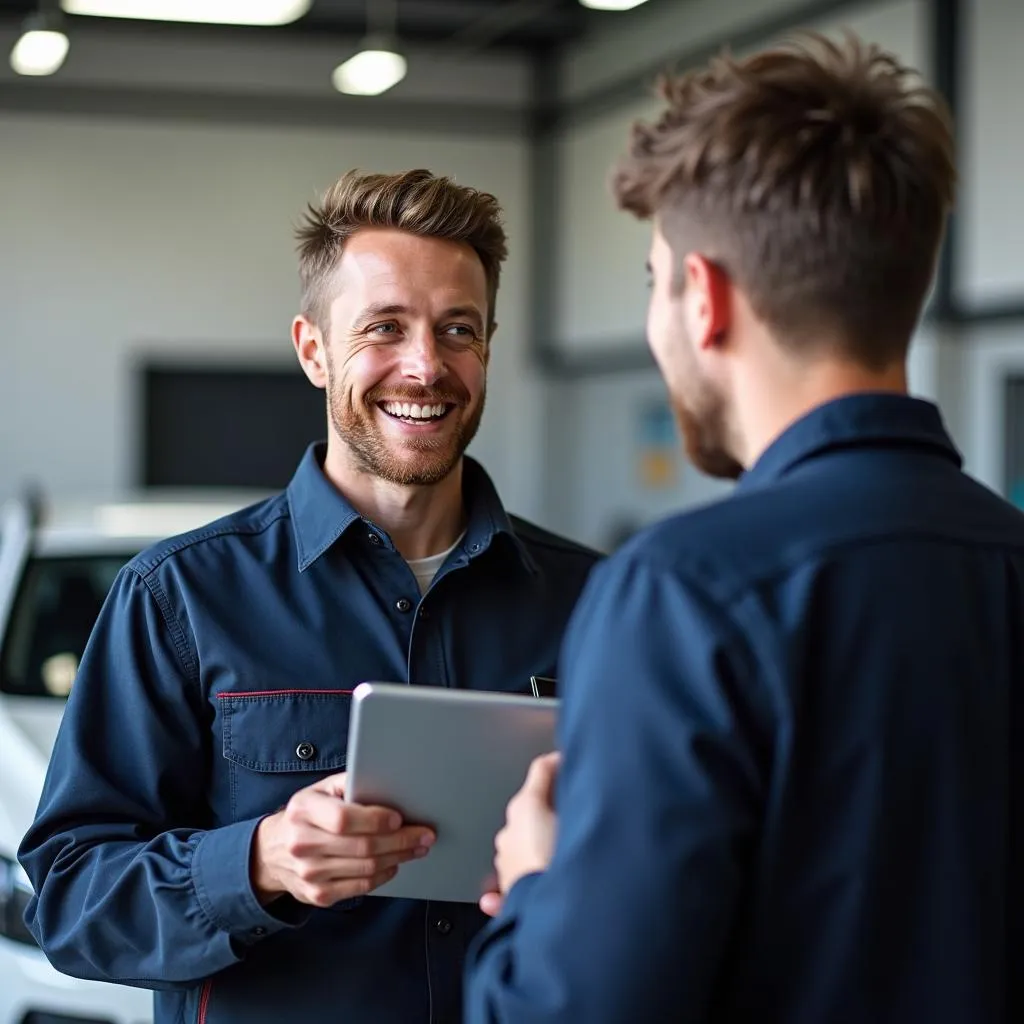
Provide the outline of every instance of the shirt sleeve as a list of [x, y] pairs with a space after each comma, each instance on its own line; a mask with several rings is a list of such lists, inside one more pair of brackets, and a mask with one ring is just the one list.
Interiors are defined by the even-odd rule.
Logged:
[[567, 1024], [682, 1019], [698, 1024], [710, 1020], [713, 992], [736, 918], [737, 899], [750, 868], [767, 777], [769, 708], [757, 692], [753, 656], [729, 618], [700, 589], [669, 570], [617, 555], [597, 570], [574, 617], [563, 652], [560, 742], [563, 758], [555, 795], [560, 830], [549, 870], [521, 879], [508, 895], [502, 912], [480, 935], [471, 950], [466, 979], [467, 1024]]
[[52, 755], [35, 821], [23, 841], [18, 855], [36, 893], [26, 911], [26, 923], [54, 967], [70, 975], [158, 989], [189, 986], [241, 959], [250, 944], [290, 923], [264, 910], [252, 890], [249, 871], [250, 849], [258, 819], [210, 829], [206, 792], [210, 751], [209, 713], [200, 693], [195, 655], [161, 588], [129, 567], [121, 572], [105, 604], [83, 656]]

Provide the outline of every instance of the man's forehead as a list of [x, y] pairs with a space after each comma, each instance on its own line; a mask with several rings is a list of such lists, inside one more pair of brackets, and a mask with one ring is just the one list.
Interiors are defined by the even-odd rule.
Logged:
[[486, 277], [480, 259], [471, 247], [438, 239], [420, 238], [395, 233], [396, 237], [364, 238], [362, 232], [353, 238], [343, 251], [334, 271], [335, 284], [386, 286], [390, 284], [411, 286], [456, 287], [466, 290], [485, 289]]
[[483, 265], [476, 251], [467, 243], [431, 236], [423, 236], [399, 230], [371, 228], [358, 230], [345, 244], [340, 263], [376, 265], [385, 264], [397, 264], [422, 261], [425, 253], [429, 253], [433, 263], [440, 261], [449, 266], [483, 271]]

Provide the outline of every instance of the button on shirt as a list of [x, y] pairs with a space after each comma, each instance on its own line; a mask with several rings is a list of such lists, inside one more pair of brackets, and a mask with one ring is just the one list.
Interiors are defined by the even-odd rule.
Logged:
[[37, 894], [26, 913], [29, 926], [51, 961], [64, 973], [156, 989], [156, 1024], [280, 1024], [284, 1022], [460, 1021], [462, 969], [468, 944], [485, 920], [476, 907], [368, 897], [317, 910], [285, 897], [264, 909], [249, 884], [249, 850], [259, 818], [282, 807], [296, 790], [343, 769], [352, 689], [365, 679], [530, 693], [530, 676], [554, 672], [564, 627], [597, 555], [506, 514], [483, 468], [468, 458], [463, 467], [468, 530], [422, 597], [413, 572], [386, 535], [358, 515], [322, 475], [323, 448], [310, 449], [285, 494], [141, 554], [120, 573], [88, 645], [56, 744], [36, 821], [19, 852]]
[[523, 878], [507, 896], [504, 912], [475, 942], [467, 982], [469, 1024], [613, 1024], [678, 1020], [699, 1024], [997, 1024], [1020, 1017], [1009, 1010], [1022, 982], [1022, 686], [1024, 682], [1024, 515], [966, 476], [934, 406], [903, 395], [862, 395], [839, 399], [808, 414], [778, 438], [724, 502], [668, 520], [635, 538], [596, 571], [570, 628], [560, 677], [562, 768], [556, 794], [560, 833], [550, 870]]

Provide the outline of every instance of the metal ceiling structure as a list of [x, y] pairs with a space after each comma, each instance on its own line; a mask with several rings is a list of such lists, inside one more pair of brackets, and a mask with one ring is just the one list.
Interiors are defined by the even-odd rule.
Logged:
[[[563, 46], [581, 37], [600, 14], [584, 7], [576, 0], [392, 0], [398, 37], [409, 43], [435, 43], [448, 42], [477, 49], [496, 48], [535, 52]], [[368, 0], [313, 0], [311, 10], [292, 24], [271, 28], [246, 28], [104, 19], [104, 29], [111, 31], [127, 26], [133, 31], [165, 31], [169, 28], [199, 33], [283, 33], [321, 38], [362, 36], [367, 30]], [[38, 0], [0, 0], [0, 20], [11, 21], [26, 17], [39, 9]], [[69, 26], [73, 28], [76, 23], [96, 28], [97, 19], [68, 17]]]

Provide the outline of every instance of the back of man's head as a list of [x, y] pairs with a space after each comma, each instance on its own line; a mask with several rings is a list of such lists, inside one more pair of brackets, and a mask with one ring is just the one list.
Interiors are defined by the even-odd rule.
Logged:
[[892, 56], [849, 35], [843, 44], [811, 34], [802, 40], [743, 59], [720, 58], [705, 69], [664, 81], [661, 92], [669, 106], [656, 124], [635, 126], [630, 153], [617, 169], [612, 184], [620, 206], [643, 218], [653, 217], [673, 251], [678, 271], [687, 252], [700, 253], [726, 272], [779, 342], [794, 351], [808, 351], [817, 344], [842, 344], [847, 356], [875, 369], [904, 357], [932, 277], [956, 183], [952, 127], [944, 101]]

